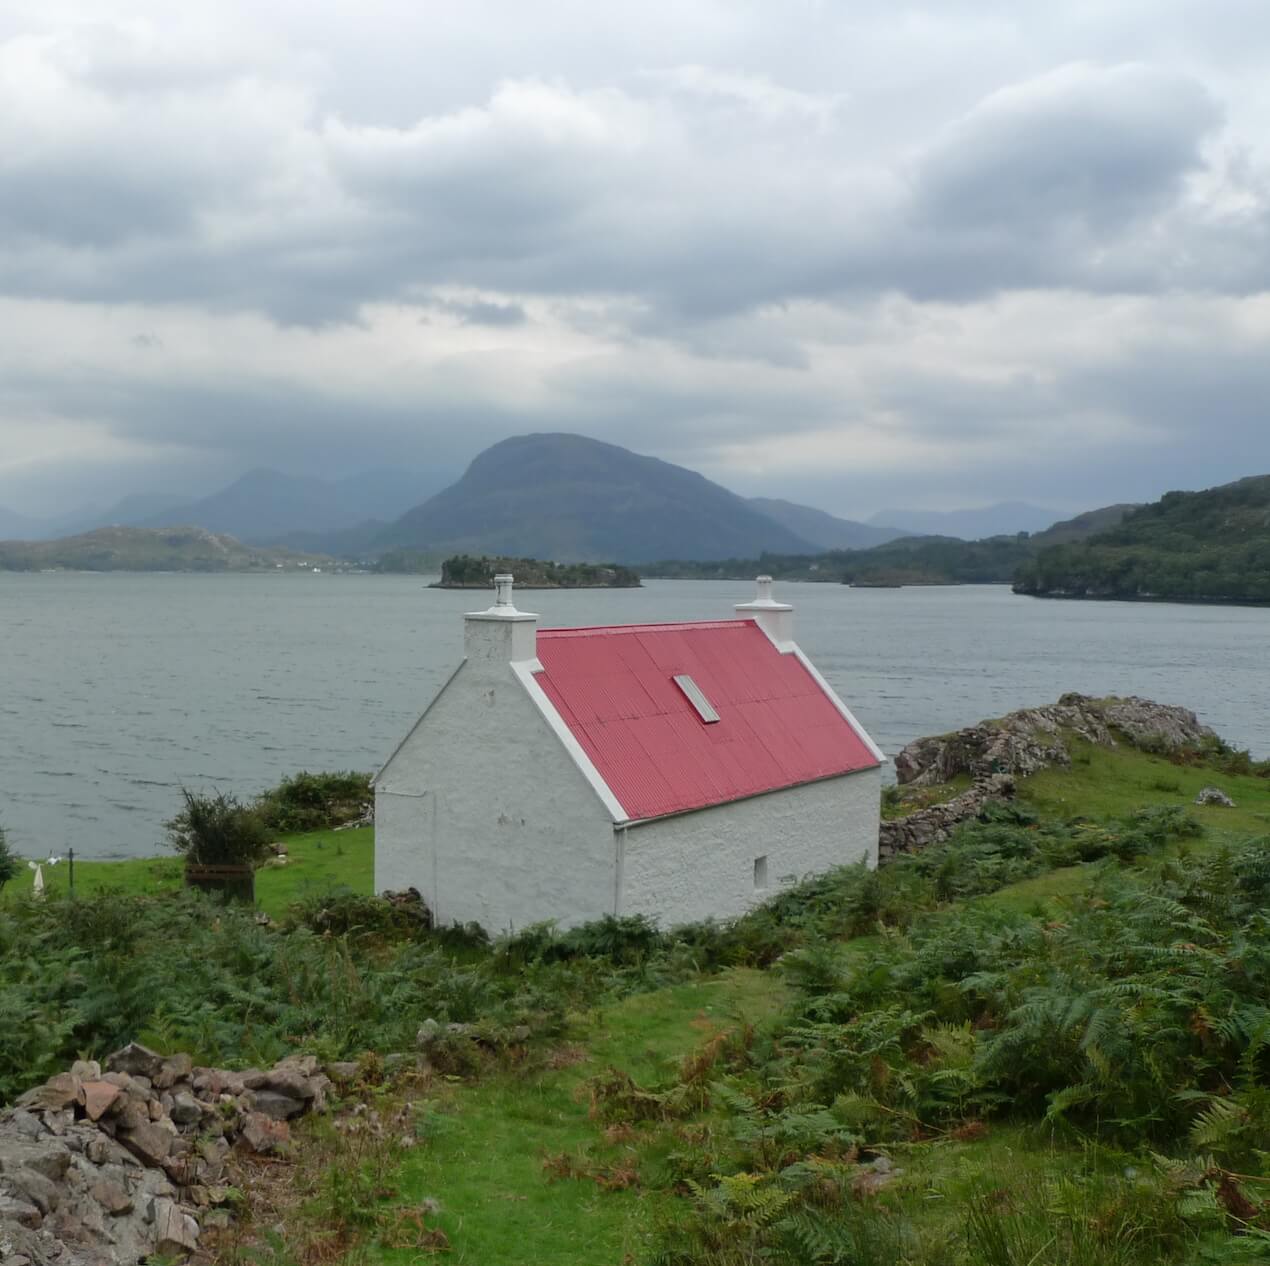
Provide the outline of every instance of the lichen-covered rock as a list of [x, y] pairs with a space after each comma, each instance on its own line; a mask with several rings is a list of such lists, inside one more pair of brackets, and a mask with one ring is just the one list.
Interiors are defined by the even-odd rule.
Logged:
[[1071, 765], [1068, 736], [1113, 748], [1119, 738], [1151, 751], [1167, 751], [1200, 746], [1216, 737], [1213, 731], [1200, 723], [1192, 711], [1135, 697], [1097, 699], [1071, 693], [1063, 695], [1056, 704], [1023, 710], [946, 735], [920, 739], [906, 746], [895, 758], [897, 781], [902, 785], [934, 785], [968, 773], [976, 781], [999, 773], [1023, 777], [1048, 767]]
[[1234, 802], [1229, 795], [1216, 786], [1206, 786], [1197, 793], [1194, 803], [1198, 805], [1213, 805], [1232, 808], [1236, 807]]

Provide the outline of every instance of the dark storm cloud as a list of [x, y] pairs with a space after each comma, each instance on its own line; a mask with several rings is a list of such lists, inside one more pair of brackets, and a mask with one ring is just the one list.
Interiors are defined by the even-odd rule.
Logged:
[[[453, 284], [553, 294], [617, 291], [643, 294], [672, 320], [712, 317], [802, 295], [896, 289], [926, 296], [973, 296], [1004, 287], [1047, 285], [1149, 290], [1175, 284], [1193, 225], [1178, 207], [1185, 177], [1202, 166], [1201, 143], [1222, 120], [1212, 94], [1188, 76], [1147, 67], [1075, 65], [996, 91], [910, 153], [856, 161], [851, 130], [809, 127], [806, 116], [730, 116], [734, 129], [723, 147], [709, 110], [698, 118], [680, 97], [648, 96], [659, 82], [596, 95], [538, 83], [504, 84], [483, 104], [422, 119], [410, 128], [360, 127], [299, 117], [289, 138], [272, 125], [264, 143], [282, 164], [304, 162], [291, 196], [279, 198], [277, 173], [249, 156], [244, 122], [225, 148], [194, 164], [162, 145], [95, 162], [82, 146], [66, 145], [8, 175], [3, 224], [47, 249], [0, 254], [0, 275], [20, 294], [193, 301], [259, 308], [291, 321], [349, 315], [363, 302], [400, 297], [417, 287]], [[251, 227], [231, 238], [213, 231], [206, 218], [209, 200]], [[1123, 240], [1153, 219], [1156, 241], [1150, 250]], [[1227, 239], [1249, 234], [1253, 222], [1223, 224]]]
[[[1229, 451], [1270, 467], [1270, 444], [1254, 423], [1269, 314], [1251, 309], [1225, 349], [1196, 319], [1170, 325], [1178, 296], [1236, 305], [1270, 287], [1270, 102], [1253, 48], [1270, 18], [1245, 0], [1238, 32], [1196, 1], [1071, 7], [1011, 4], [796, 6], [797, 12], [652, 1], [595, 16], [573, 0], [551, 0], [536, 17], [439, 3], [422, 16], [376, 0], [357, 19], [327, 3], [191, 6], [201, 20], [184, 31], [152, 0], [124, 0], [132, 16], [113, 21], [85, 3], [27, 25], [0, 18], [0, 293], [39, 311], [68, 300], [65, 319], [11, 317], [16, 335], [0, 353], [0, 418], [42, 462], [39, 419], [80, 422], [141, 453], [212, 454], [209, 466], [343, 467], [436, 454], [456, 462], [509, 432], [567, 427], [725, 470], [727, 460], [785, 437], [807, 447], [788, 487], [820, 487], [814, 438], [853, 479], [931, 459], [930, 445], [959, 445], [915, 493], [963, 469], [1011, 488], [1044, 438], [1077, 419], [1106, 418], [1106, 434], [1083, 437], [1129, 481], [1167, 480], [1169, 453], [1145, 450], [1165, 430], [1175, 453], [1199, 451], [1200, 416]], [[1028, 293], [1022, 328], [989, 317], [999, 298]], [[1105, 326], [1102, 339], [1082, 342], [1055, 324], [1072, 320]], [[1072, 500], [1089, 500], [1077, 461], [1062, 470]], [[112, 311], [126, 306], [127, 335], [113, 341]], [[0, 462], [0, 502], [19, 479]], [[904, 498], [879, 484], [878, 504]], [[858, 434], [861, 461], [841, 437]]]
[[439, 305], [442, 310], [455, 317], [463, 323], [496, 327], [510, 327], [524, 324], [528, 319], [526, 311], [520, 304], [483, 301], [464, 302], [453, 300], [443, 300]]

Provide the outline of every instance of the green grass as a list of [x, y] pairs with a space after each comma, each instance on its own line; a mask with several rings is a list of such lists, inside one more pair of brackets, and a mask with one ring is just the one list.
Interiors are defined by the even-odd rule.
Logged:
[[[1182, 766], [1125, 746], [1109, 749], [1078, 741], [1070, 743], [1074, 762], [1070, 769], [1054, 768], [1040, 771], [1020, 783], [1018, 797], [1046, 816], [1069, 818], [1078, 816], [1099, 819], [1121, 815], [1149, 805], [1185, 805], [1213, 836], [1233, 835], [1242, 838], [1270, 833], [1270, 779], [1251, 776], [1229, 775], [1208, 767]], [[1235, 809], [1192, 804], [1200, 788], [1216, 784], [1235, 801]]]
[[[755, 1022], [775, 1012], [783, 997], [783, 987], [774, 973], [738, 969], [715, 978], [639, 994], [578, 1021], [572, 1044], [561, 1049], [563, 1066], [527, 1074], [519, 1071], [499, 1073], [474, 1084], [450, 1086], [424, 1128], [427, 1145], [411, 1153], [397, 1176], [401, 1205], [407, 1209], [433, 1197], [443, 1208], [438, 1222], [452, 1243], [448, 1261], [506, 1266], [620, 1266], [630, 1253], [636, 1260], [649, 1245], [653, 1214], [664, 1210], [673, 1197], [662, 1190], [607, 1190], [591, 1177], [554, 1177], [544, 1169], [544, 1159], [565, 1156], [605, 1174], [642, 1161], [633, 1142], [606, 1143], [588, 1114], [584, 1082], [610, 1065], [620, 1066], [643, 1084], [668, 1076], [696, 1044], [742, 1017]], [[378, 1250], [377, 1261], [404, 1266], [418, 1259], [411, 1249]]]
[[[409, 1210], [432, 1198], [440, 1204], [439, 1224], [450, 1241], [449, 1261], [506, 1266], [605, 1266], [646, 1260], [658, 1222], [683, 1207], [670, 1154], [685, 1147], [683, 1122], [667, 1122], [612, 1135], [590, 1114], [586, 1082], [609, 1067], [619, 1068], [645, 1087], [672, 1083], [683, 1059], [721, 1029], [741, 1022], [761, 1026], [786, 1004], [780, 971], [737, 970], [643, 992], [573, 1019], [565, 1044], [545, 1061], [488, 1073], [474, 1082], [438, 1078], [422, 1118], [423, 1144], [407, 1153], [393, 1181], [393, 1207]], [[1012, 1199], [1041, 1207], [1063, 1183], [1100, 1201], [1122, 1188], [1133, 1158], [1066, 1136], [1009, 1123], [993, 1125], [982, 1137], [889, 1144], [885, 1148], [903, 1171], [878, 1200], [902, 1215], [920, 1241], [913, 1259], [934, 1263], [938, 1247], [963, 1233], [968, 1202], [987, 1191], [1009, 1191]], [[1201, 853], [1232, 839], [1270, 834], [1270, 780], [1183, 766], [1124, 747], [1108, 750], [1075, 742], [1073, 767], [1045, 771], [1020, 783], [1019, 798], [1046, 818], [1110, 819], [1149, 805], [1182, 805], [1205, 825], [1207, 837], [1171, 847]], [[276, 918], [295, 900], [341, 887], [366, 895], [373, 887], [373, 829], [290, 836], [288, 864], [264, 868], [257, 876], [258, 905]], [[1049, 918], [1084, 894], [1106, 868], [1096, 865], [1059, 868], [972, 900], [975, 906]], [[78, 891], [166, 892], [181, 886], [181, 861], [169, 858], [77, 865]], [[1210, 783], [1221, 787], [1237, 801], [1235, 810], [1194, 806], [1195, 792]], [[386, 1266], [415, 1266], [419, 1250], [371, 1246], [370, 1257]], [[692, 1129], [724, 1131], [724, 1112], [712, 1109], [685, 1123]], [[64, 864], [45, 871], [50, 891], [63, 890], [68, 875]], [[24, 900], [31, 881], [25, 872], [1, 899]], [[847, 952], [865, 955], [878, 938], [860, 935]], [[960, 785], [923, 792], [934, 802], [961, 790]], [[1147, 857], [1130, 864], [1150, 867], [1160, 859]]]
[[[374, 833], [370, 827], [282, 837], [288, 848], [286, 865], [269, 863], [256, 874], [257, 907], [278, 919], [291, 903], [310, 895], [343, 887], [367, 896], [373, 889]], [[76, 892], [85, 895], [105, 891], [116, 891], [132, 895], [179, 891], [183, 885], [183, 862], [177, 856], [113, 861], [75, 861]], [[65, 894], [69, 881], [69, 866], [64, 862], [44, 869], [46, 891], [51, 895]], [[30, 894], [31, 874], [25, 869], [0, 893], [0, 901], [24, 900]]]

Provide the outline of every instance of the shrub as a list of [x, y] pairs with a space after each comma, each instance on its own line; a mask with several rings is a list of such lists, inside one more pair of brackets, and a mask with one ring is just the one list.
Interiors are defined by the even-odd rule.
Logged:
[[257, 865], [268, 856], [270, 849], [270, 833], [255, 809], [240, 803], [234, 796], [219, 792], [212, 795], [200, 794], [182, 789], [185, 808], [165, 824], [171, 847], [186, 859], [187, 864], [209, 866], [238, 865]]
[[4, 830], [0, 826], [0, 891], [4, 888], [7, 883], [15, 877], [18, 872], [19, 866], [18, 858], [10, 850]]
[[265, 824], [276, 833], [297, 833], [331, 828], [363, 818], [374, 803], [369, 774], [351, 771], [316, 773], [300, 771], [258, 797], [254, 807]]

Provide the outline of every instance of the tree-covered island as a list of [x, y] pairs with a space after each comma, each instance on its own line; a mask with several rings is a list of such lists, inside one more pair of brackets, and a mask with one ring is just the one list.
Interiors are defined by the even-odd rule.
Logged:
[[454, 589], [488, 589], [497, 573], [509, 573], [514, 575], [517, 587], [523, 589], [592, 588], [630, 588], [642, 586], [640, 576], [631, 568], [612, 563], [559, 563], [534, 559], [521, 558], [457, 555], [443, 561], [440, 580], [432, 587]]

